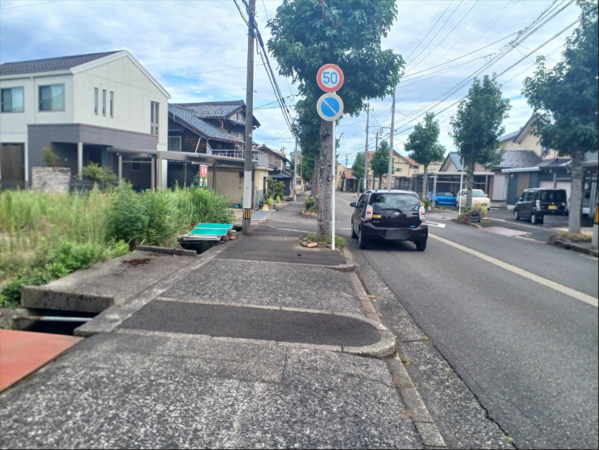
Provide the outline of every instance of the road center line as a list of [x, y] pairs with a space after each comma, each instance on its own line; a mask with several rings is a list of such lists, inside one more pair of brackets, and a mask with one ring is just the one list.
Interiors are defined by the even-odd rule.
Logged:
[[448, 240], [435, 235], [429, 235], [429, 237], [472, 255], [513, 273], [517, 274], [523, 277], [583, 302], [595, 307], [599, 307], [599, 303], [598, 299], [586, 294], [564, 286], [542, 277], [536, 275], [512, 265], [469, 248]]

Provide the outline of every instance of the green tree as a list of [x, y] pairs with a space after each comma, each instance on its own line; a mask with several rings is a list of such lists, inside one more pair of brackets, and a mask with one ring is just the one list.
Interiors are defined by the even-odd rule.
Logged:
[[[305, 98], [307, 107], [296, 111], [298, 115], [307, 114], [299, 122], [311, 122], [316, 108], [316, 101], [322, 94], [316, 80], [318, 70], [326, 63], [338, 64], [345, 73], [345, 84], [339, 93], [343, 98], [345, 106], [344, 114], [358, 115], [368, 100], [388, 96], [399, 80], [399, 73], [404, 64], [403, 59], [392, 51], [382, 49], [381, 41], [397, 17], [396, 0], [329, 0], [325, 1], [305, 0], [283, 0], [275, 18], [268, 23], [272, 36], [267, 45], [279, 64], [279, 71], [282, 76], [291, 77], [298, 86], [298, 93]], [[332, 123], [321, 120], [318, 139], [319, 151], [314, 160], [318, 168], [316, 176], [320, 190], [319, 236], [331, 236], [331, 220], [332, 212], [330, 207], [332, 174]], [[311, 135], [314, 130], [310, 130], [305, 135]]]
[[352, 166], [352, 176], [358, 180], [358, 193], [361, 189], [361, 180], [364, 175], [365, 171], [365, 158], [364, 153], [360, 152], [356, 155], [355, 160]]
[[379, 190], [382, 186], [382, 178], [388, 175], [389, 165], [389, 161], [390, 149], [389, 145], [387, 141], [383, 141], [376, 150], [374, 154], [370, 163], [373, 174], [375, 178], [379, 178]]
[[424, 166], [423, 186], [422, 199], [426, 199], [428, 186], [428, 169], [429, 165], [442, 161], [445, 154], [445, 148], [439, 143], [440, 129], [438, 120], [435, 120], [435, 113], [427, 113], [424, 119], [424, 124], [417, 124], [413, 132], [411, 133], [405, 146], [405, 150], [409, 153], [410, 158], [414, 159], [418, 164]]
[[587, 152], [596, 153], [599, 147], [597, 113], [598, 115], [598, 53], [598, 0], [577, 0], [582, 10], [580, 24], [572, 36], [568, 39], [562, 60], [552, 69], [547, 69], [544, 58], [539, 58], [537, 70], [533, 77], [525, 79], [523, 92], [535, 115], [534, 129], [535, 135], [540, 137], [542, 148], [556, 150], [560, 156], [572, 158], [571, 167], [572, 187], [570, 203], [569, 232], [580, 233], [581, 227], [582, 194], [585, 156]]
[[482, 82], [477, 78], [475, 78], [467, 96], [458, 106], [457, 116], [451, 119], [453, 130], [452, 136], [459, 155], [463, 159], [467, 174], [467, 206], [472, 205], [475, 167], [477, 163], [487, 167], [492, 167], [499, 164], [503, 156], [503, 152], [500, 148], [499, 138], [504, 134], [505, 129], [502, 125], [503, 121], [509, 117], [508, 112], [511, 108], [509, 100], [502, 98], [502, 91], [500, 85], [489, 76], [485, 76]]

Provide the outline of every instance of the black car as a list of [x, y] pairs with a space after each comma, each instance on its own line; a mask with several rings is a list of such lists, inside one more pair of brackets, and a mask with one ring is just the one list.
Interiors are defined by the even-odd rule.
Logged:
[[555, 189], [537, 188], [525, 190], [522, 197], [518, 201], [514, 210], [514, 218], [517, 220], [530, 220], [532, 224], [539, 224], [543, 222], [545, 216], [550, 215], [567, 215], [568, 209], [567, 191], [563, 189]]
[[351, 222], [352, 238], [359, 239], [359, 245], [361, 249], [367, 248], [369, 241], [377, 239], [392, 241], [411, 241], [415, 243], [418, 251], [426, 251], [428, 236], [428, 228], [425, 217], [425, 210], [416, 192], [391, 190], [393, 191], [374, 191], [369, 194], [362, 195], [358, 201], [351, 204], [355, 209]]

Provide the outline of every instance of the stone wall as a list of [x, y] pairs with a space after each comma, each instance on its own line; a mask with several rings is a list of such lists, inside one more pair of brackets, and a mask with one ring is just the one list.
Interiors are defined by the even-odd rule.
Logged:
[[68, 194], [70, 190], [71, 170], [67, 168], [65, 168], [32, 167], [32, 189], [40, 190], [46, 193], [51, 193]]

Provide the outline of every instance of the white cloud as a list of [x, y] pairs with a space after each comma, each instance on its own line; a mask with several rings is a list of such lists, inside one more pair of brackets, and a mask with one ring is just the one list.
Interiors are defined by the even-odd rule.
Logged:
[[[232, 0], [171, 0], [167, 1], [47, 0], [46, 5], [40, 0], [2, 0], [0, 17], [0, 62], [23, 60], [128, 48], [171, 93], [173, 102], [245, 99], [245, 69], [216, 71], [246, 66], [247, 30]], [[523, 28], [532, 22], [552, 1], [491, 0], [479, 2], [465, 19], [455, 27], [473, 5], [470, 1], [454, 2], [434, 30], [408, 60], [407, 73], [423, 70], [485, 46]], [[431, 71], [405, 78], [398, 90], [396, 126], [405, 128], [415, 124], [405, 114], [419, 118], [426, 110], [439, 111], [464, 96], [468, 89], [468, 84], [439, 104], [430, 103], [483, 65], [483, 60], [445, 71], [452, 66], [500, 49], [507, 40], [475, 55]], [[399, 17], [382, 44], [407, 58], [449, 5], [449, 1], [399, 0]], [[507, 133], [523, 125], [531, 114], [525, 100], [520, 97], [523, 79], [532, 73], [532, 61], [525, 60], [499, 79], [504, 85], [504, 97], [513, 98], [513, 108], [505, 124]], [[263, 126], [256, 134], [256, 140], [291, 149], [293, 143], [279, 109], [261, 109], [255, 113]], [[340, 153], [353, 155], [364, 148], [366, 116], [344, 118], [338, 129], [344, 136]], [[576, 18], [579, 10], [572, 6], [525, 42], [526, 48], [535, 49]], [[256, 66], [255, 102], [257, 106], [273, 102], [275, 98], [263, 67]], [[281, 1], [258, 1], [258, 19], [265, 41], [270, 36], [265, 26], [267, 17], [273, 18]], [[389, 126], [391, 99], [372, 101], [374, 112], [371, 124]], [[524, 57], [517, 49], [485, 73], [500, 72]], [[450, 129], [449, 120], [455, 108], [441, 115], [442, 142], [450, 150], [454, 145], [447, 133]], [[559, 60], [559, 51], [570, 31], [548, 45], [540, 53]], [[295, 92], [295, 88], [279, 76], [278, 81], [284, 96]], [[459, 3], [459, 8], [428, 47], [430, 41]], [[407, 138], [408, 132], [397, 137], [398, 149], [402, 151], [401, 141]], [[438, 48], [423, 60], [438, 43]], [[430, 74], [431, 78], [415, 78]], [[374, 133], [370, 139], [374, 147]]]

